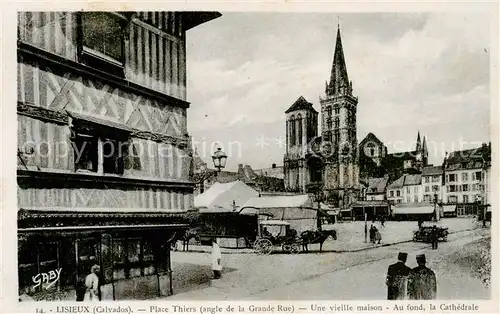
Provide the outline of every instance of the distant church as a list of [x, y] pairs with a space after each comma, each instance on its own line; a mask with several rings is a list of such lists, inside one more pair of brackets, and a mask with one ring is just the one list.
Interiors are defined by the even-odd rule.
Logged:
[[348, 79], [340, 32], [338, 28], [330, 81], [325, 84], [325, 97], [320, 98], [321, 110], [321, 137], [318, 136], [318, 113], [308, 101], [301, 96], [286, 112], [286, 152], [284, 158], [285, 189], [306, 194], [312, 187], [320, 188], [326, 198], [327, 203], [343, 208], [347, 208], [358, 199], [359, 191], [359, 160], [356, 130], [357, 97], [353, 96], [352, 82]]

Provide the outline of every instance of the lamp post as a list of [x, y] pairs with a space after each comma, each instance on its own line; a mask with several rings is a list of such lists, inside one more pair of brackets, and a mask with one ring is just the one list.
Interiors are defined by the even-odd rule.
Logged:
[[204, 193], [204, 182], [213, 176], [217, 176], [218, 173], [225, 167], [227, 159], [227, 155], [220, 149], [222, 148], [217, 148], [217, 151], [213, 153], [212, 158], [213, 163], [216, 170], [217, 171], [211, 172], [206, 172], [206, 168], [205, 170], [198, 182], [200, 185], [200, 193]]
[[322, 191], [320, 185], [316, 184], [312, 183], [314, 184], [309, 184], [308, 190], [312, 201], [313, 201], [313, 203], [317, 202], [317, 207], [318, 205], [317, 212], [316, 220], [317, 224], [317, 228], [320, 232], [322, 229], [321, 218], [320, 214], [321, 208], [321, 202], [323, 199], [322, 195]]

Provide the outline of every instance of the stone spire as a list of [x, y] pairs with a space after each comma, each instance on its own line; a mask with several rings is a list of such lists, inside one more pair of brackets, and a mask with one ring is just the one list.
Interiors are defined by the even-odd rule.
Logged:
[[338, 28], [333, 62], [331, 73], [330, 83], [328, 85], [326, 92], [327, 96], [340, 95], [351, 95], [352, 85], [349, 81], [347, 71], [343, 50], [340, 32], [340, 28]]
[[416, 151], [417, 153], [421, 151], [422, 147], [421, 143], [420, 132], [418, 131], [416, 146]]
[[422, 148], [423, 152], [423, 156], [426, 157], [428, 156], [428, 150], [426, 140], [426, 136], [424, 136], [423, 141]]

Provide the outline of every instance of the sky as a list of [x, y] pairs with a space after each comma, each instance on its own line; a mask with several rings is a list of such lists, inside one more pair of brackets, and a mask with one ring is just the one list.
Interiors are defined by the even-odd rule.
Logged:
[[282, 166], [285, 149], [285, 111], [302, 95], [320, 112], [319, 98], [324, 96], [325, 81], [330, 77], [337, 28], [339, 22], [349, 78], [353, 83], [353, 94], [358, 97], [357, 124], [357, 138], [359, 143], [370, 131], [387, 145], [389, 153], [414, 149], [418, 130], [427, 139], [430, 163], [440, 164], [445, 153], [463, 148], [475, 147], [490, 140], [490, 41], [489, 16], [480, 12], [422, 13], [251, 13], [222, 13], [221, 17], [188, 31], [187, 36], [187, 49], [188, 101], [192, 104], [188, 111], [188, 130], [199, 155], [210, 165], [212, 152], [219, 146], [228, 154], [227, 170], [235, 170], [238, 164], [249, 164], [255, 169], [270, 167], [273, 162]]

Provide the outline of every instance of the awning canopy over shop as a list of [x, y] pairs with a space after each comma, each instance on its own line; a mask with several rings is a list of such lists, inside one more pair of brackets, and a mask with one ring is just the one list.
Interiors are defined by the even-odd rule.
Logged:
[[38, 208], [22, 208], [18, 210], [18, 232], [72, 231], [95, 230], [113, 230], [124, 229], [128, 230], [139, 229], [185, 229], [189, 226], [184, 212], [169, 212], [147, 209], [123, 208], [46, 208], [42, 209]]
[[258, 192], [241, 181], [236, 181], [228, 183], [219, 183], [217, 182], [210, 187], [207, 191], [195, 197], [194, 202], [195, 208], [199, 208], [199, 213], [211, 213], [234, 212], [239, 210], [240, 206], [251, 198], [258, 196]]
[[352, 207], [362, 208], [363, 207], [386, 207], [389, 205], [387, 201], [383, 200], [368, 200], [364, 201], [358, 201], [353, 204]]
[[444, 205], [443, 207], [443, 211], [446, 213], [447, 212], [455, 212], [456, 210], [456, 205]]
[[416, 206], [418, 205], [410, 206], [397, 206], [397, 205], [393, 207], [393, 214], [396, 215], [405, 215], [403, 214], [409, 215], [428, 214], [432, 214], [434, 211], [434, 206], [432, 205], [426, 205]]

